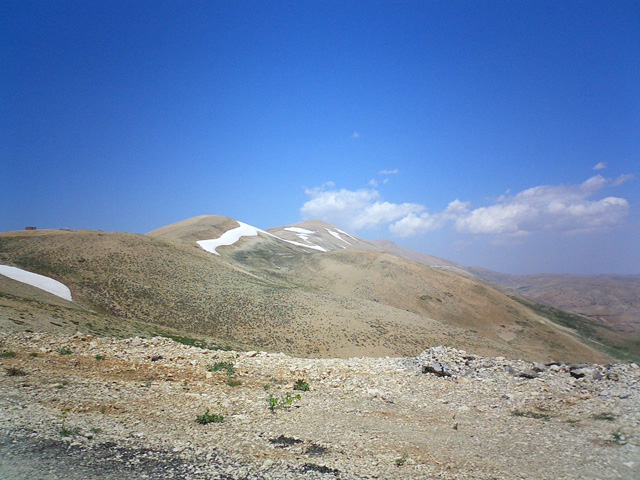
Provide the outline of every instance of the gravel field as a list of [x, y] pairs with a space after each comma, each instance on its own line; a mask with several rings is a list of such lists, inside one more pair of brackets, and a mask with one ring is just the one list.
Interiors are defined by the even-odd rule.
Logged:
[[[119, 340], [78, 334], [71, 336], [18, 333], [0, 337], [0, 475], [4, 478], [82, 479], [91, 478], [182, 478], [275, 479], [296, 478], [571, 479], [640, 478], [640, 369], [636, 364], [613, 365], [538, 364], [478, 356], [450, 348], [434, 347], [416, 357], [394, 358], [310, 359], [260, 352], [213, 351], [186, 346], [164, 338]], [[208, 411], [213, 421], [204, 425], [195, 421]]]

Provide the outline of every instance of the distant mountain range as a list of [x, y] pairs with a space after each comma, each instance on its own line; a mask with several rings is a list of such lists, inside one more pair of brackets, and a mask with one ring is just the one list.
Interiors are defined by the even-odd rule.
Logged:
[[[38, 329], [69, 331], [94, 329], [124, 335], [136, 330], [186, 338], [228, 347], [280, 351], [303, 356], [362, 356], [413, 355], [433, 345], [448, 345], [482, 354], [537, 360], [606, 361], [612, 357], [633, 358], [640, 345], [633, 336], [622, 335], [614, 328], [501, 291], [481, 280], [477, 269], [467, 269], [453, 262], [403, 248], [384, 240], [369, 242], [322, 221], [314, 220], [262, 230], [223, 216], [199, 216], [158, 229], [146, 235], [62, 230], [6, 232], [0, 235], [0, 264], [14, 266], [58, 280], [70, 288], [74, 301], [69, 303], [0, 275], [0, 327], [5, 330]], [[84, 321], [80, 312], [88, 312]]]

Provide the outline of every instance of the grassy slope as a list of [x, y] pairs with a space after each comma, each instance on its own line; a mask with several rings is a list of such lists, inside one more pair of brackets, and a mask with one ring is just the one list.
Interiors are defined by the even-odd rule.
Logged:
[[622, 334], [584, 316], [575, 314], [513, 295], [513, 299], [553, 322], [570, 329], [578, 336], [594, 347], [619, 360], [640, 362], [640, 340], [631, 336]]
[[437, 344], [456, 346], [480, 353], [535, 359], [606, 360], [604, 356], [553, 326], [541, 326], [541, 320], [528, 309], [498, 292], [468, 280], [386, 254], [357, 252], [308, 253], [267, 237], [242, 240], [232, 248], [222, 249], [223, 256], [211, 255], [190, 242], [168, 241], [141, 235], [94, 232], [39, 231], [0, 234], [0, 254], [3, 262], [56, 278], [70, 287], [77, 302], [118, 324], [123, 317], [156, 328], [173, 329], [174, 335], [203, 336], [217, 343], [282, 351], [309, 356], [407, 355]]

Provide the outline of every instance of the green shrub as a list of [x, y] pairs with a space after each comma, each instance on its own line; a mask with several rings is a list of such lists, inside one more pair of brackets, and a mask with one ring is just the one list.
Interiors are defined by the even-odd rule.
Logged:
[[212, 372], [222, 371], [222, 370], [226, 371], [227, 376], [234, 376], [235, 370], [233, 362], [216, 362], [213, 364], [208, 366], [208, 370]]
[[406, 462], [408, 457], [406, 456], [408, 455], [403, 455], [403, 456], [395, 460], [395, 462], [396, 466], [400, 467], [404, 465]]
[[201, 415], [196, 418], [196, 422], [203, 425], [211, 423], [222, 423], [224, 420], [224, 416], [216, 414], [211, 414], [208, 408], [205, 413]]
[[66, 348], [58, 348], [57, 351], [60, 355], [70, 355], [72, 352], [72, 350], [68, 348], [64, 347]]
[[0, 352], [0, 358], [14, 358], [16, 354], [12, 351], [2, 351], [4, 352]]
[[267, 398], [269, 409], [273, 412], [277, 409], [282, 409], [289, 408], [292, 404], [294, 400], [301, 400], [301, 394], [293, 395], [292, 396], [291, 392], [285, 392], [287, 393], [279, 398], [279, 399], [270, 393]]
[[295, 383], [293, 387], [294, 390], [303, 391], [309, 391], [309, 387], [310, 388], [308, 383], [301, 379], [300, 379], [295, 382]]

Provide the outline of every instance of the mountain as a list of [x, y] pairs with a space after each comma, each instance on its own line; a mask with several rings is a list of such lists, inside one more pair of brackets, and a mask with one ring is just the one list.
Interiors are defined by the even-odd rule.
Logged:
[[[385, 251], [381, 247], [322, 222], [312, 221], [265, 231], [222, 216], [200, 216], [158, 229], [146, 235], [84, 231], [49, 231], [7, 232], [0, 235], [0, 262], [51, 277], [70, 288], [74, 301], [66, 307], [103, 315], [103, 323], [135, 325], [144, 331], [201, 340], [221, 346], [279, 351], [301, 356], [332, 357], [414, 355], [434, 345], [446, 345], [485, 354], [534, 360], [607, 361], [610, 354], [627, 355], [625, 339], [615, 333], [605, 338], [607, 345], [557, 321], [558, 313], [536, 310], [536, 304], [526, 304], [472, 278], [464, 277], [441, 268], [434, 268]], [[0, 325], [16, 318], [19, 300], [0, 291]], [[57, 322], [62, 330], [94, 328], [94, 321], [83, 321], [76, 315], [71, 326]], [[608, 345], [623, 345], [619, 351], [612, 351]]]
[[469, 277], [474, 275], [470, 274], [465, 267], [454, 262], [444, 259], [426, 254], [410, 249], [402, 247], [388, 240], [383, 239], [379, 239], [371, 242], [383, 251], [405, 258], [409, 259], [427, 266], [444, 270], [460, 275]]
[[308, 220], [288, 226], [270, 228], [269, 231], [281, 238], [291, 241], [299, 242], [310, 247], [315, 247], [321, 249], [321, 251], [329, 251], [349, 249], [381, 251], [379, 250], [383, 250], [372, 243], [352, 235], [326, 222], [318, 220]]
[[640, 275], [562, 275], [558, 274], [512, 275], [495, 272], [477, 267], [467, 269], [477, 276], [495, 285], [544, 304], [585, 316], [598, 323], [621, 333], [640, 339]]

